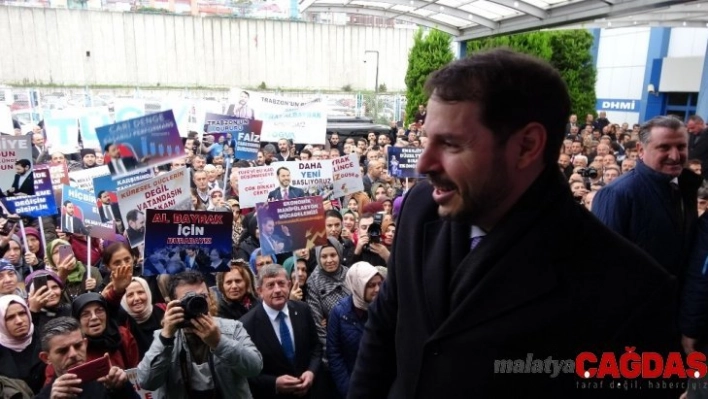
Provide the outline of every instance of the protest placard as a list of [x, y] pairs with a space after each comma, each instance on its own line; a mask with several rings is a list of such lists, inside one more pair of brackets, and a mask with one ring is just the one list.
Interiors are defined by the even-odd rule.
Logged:
[[220, 272], [229, 271], [232, 249], [233, 214], [229, 212], [215, 212], [160, 210], [148, 209], [146, 215], [145, 258], [143, 275], [147, 276], [159, 274], [176, 274], [187, 269], [198, 270], [204, 273]]
[[270, 192], [278, 187], [277, 181], [275, 178], [275, 165], [264, 166], [249, 168], [238, 168], [238, 175], [239, 200], [241, 208], [252, 208], [258, 203], [267, 201]]
[[35, 195], [29, 196], [3, 198], [3, 202], [9, 212], [25, 216], [34, 217], [51, 216], [57, 214], [57, 207], [52, 187], [52, 183], [49, 171], [49, 166], [45, 165], [36, 165], [33, 169]]
[[144, 171], [138, 172], [123, 177], [115, 178], [110, 175], [106, 175], [93, 178], [93, 186], [94, 190], [97, 194], [101, 191], [108, 191], [113, 193], [153, 177], [153, 171], [148, 170]]
[[152, 168], [184, 157], [184, 148], [172, 111], [168, 110], [98, 128], [97, 133], [101, 146], [112, 158], [107, 163], [111, 174], [117, 177]]
[[34, 195], [34, 185], [32, 169], [32, 159], [31, 140], [29, 136], [0, 136], [0, 190], [3, 194], [8, 196], [21, 195]]
[[317, 160], [315, 161], [300, 161], [278, 162], [272, 165], [276, 168], [273, 177], [278, 186], [268, 194], [268, 198], [273, 199], [282, 199], [282, 192], [287, 185], [297, 189], [288, 191], [302, 191], [302, 194], [294, 196], [320, 196], [326, 199], [331, 199], [333, 194], [332, 164], [332, 160]]
[[97, 238], [108, 239], [115, 239], [115, 234], [114, 225], [112, 221], [106, 223], [102, 222], [96, 204], [96, 200], [93, 193], [70, 186], [64, 185], [63, 190], [61, 220], [61, 225], [62, 231], [78, 234], [86, 235]]
[[424, 177], [424, 175], [419, 174], [417, 171], [417, 163], [423, 151], [423, 148], [410, 148], [388, 147], [387, 161], [389, 175], [398, 178], [415, 178]]
[[133, 368], [129, 369], [124, 370], [129, 381], [133, 386], [137, 394], [139, 395], [140, 399], [155, 399], [155, 395], [153, 391], [146, 390], [141, 387], [138, 381], [137, 372], [137, 368]]
[[230, 104], [227, 111], [227, 115], [250, 119], [262, 120], [261, 141], [268, 142], [276, 142], [280, 139], [289, 139], [298, 144], [325, 144], [326, 139], [327, 109], [321, 97], [296, 99], [277, 96], [270, 93], [253, 92], [240, 89], [231, 89], [229, 97]]
[[91, 168], [69, 172], [69, 184], [73, 187], [88, 191], [92, 193], [94, 192], [94, 186], [93, 182], [95, 178], [103, 176], [110, 176], [108, 165], [102, 165]]
[[117, 196], [123, 222], [126, 229], [128, 240], [133, 248], [144, 242], [144, 231], [145, 213], [147, 209], [155, 209], [164, 210], [168, 209], [183, 210], [191, 210], [190, 174], [186, 168], [181, 168], [119, 190]]
[[195, 106], [193, 101], [178, 99], [168, 99], [163, 100], [161, 103], [161, 111], [172, 110], [181, 137], [187, 137], [190, 130], [195, 128], [196, 126], [189, 122]]
[[46, 146], [51, 149], [51, 152], [61, 152], [65, 154], [79, 153], [79, 119], [82, 112], [77, 108], [69, 108], [61, 110], [49, 110], [44, 113], [44, 128], [46, 136]]
[[[218, 144], [228, 144], [234, 151], [236, 159], [251, 160], [257, 159], [257, 154], [260, 149], [260, 139], [261, 135], [262, 121], [217, 114], [207, 113], [205, 123], [205, 136], [214, 136], [212, 142]], [[224, 148], [222, 147], [216, 151], [212, 151], [211, 156], [216, 156], [215, 152], [219, 151]]]
[[323, 201], [320, 196], [315, 196], [261, 203], [256, 206], [257, 212], [257, 218], [261, 248], [263, 254], [277, 254], [289, 252], [303, 248], [310, 248], [314, 246], [324, 244], [326, 236]]
[[69, 185], [68, 167], [64, 162], [60, 164], [49, 164], [49, 171], [56, 203], [57, 205], [61, 204], [62, 194], [62, 190], [64, 185]]
[[337, 198], [341, 197], [364, 190], [363, 178], [361, 174], [361, 169], [359, 163], [359, 158], [356, 152], [348, 155], [330, 160], [332, 164], [333, 185], [334, 197]]

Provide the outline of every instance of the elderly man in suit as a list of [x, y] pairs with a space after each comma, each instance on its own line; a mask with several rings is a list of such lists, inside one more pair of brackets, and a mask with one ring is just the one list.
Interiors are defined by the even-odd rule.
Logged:
[[306, 196], [305, 195], [305, 191], [301, 189], [290, 185], [291, 181], [290, 172], [287, 168], [283, 167], [279, 167], [276, 172], [279, 182], [279, 187], [269, 193], [268, 200], [275, 200], [292, 199]]
[[252, 310], [242, 317], [241, 321], [263, 357], [263, 370], [259, 376], [248, 379], [254, 398], [264, 399], [271, 398], [310, 397], [310, 390], [321, 363], [322, 349], [312, 315], [307, 305], [299, 301], [288, 301], [291, 284], [290, 277], [282, 266], [275, 264], [265, 265], [259, 272], [256, 285], [258, 294], [262, 301]]
[[[518, 398], [536, 394], [549, 398], [607, 397], [605, 392], [578, 388], [578, 376], [570, 369], [555, 375], [500, 369], [495, 372], [495, 361], [526, 362], [531, 353], [534, 359], [575, 359], [580, 352], [614, 352], [618, 358], [628, 346], [636, 346], [637, 351], [668, 352], [667, 346], [677, 339], [673, 315], [676, 303], [675, 280], [650, 257], [602, 225], [574, 199], [556, 164], [570, 110], [569, 92], [559, 73], [545, 61], [499, 48], [453, 62], [430, 75], [425, 87], [430, 98], [425, 126], [429, 141], [416, 166], [430, 181], [418, 184], [405, 197], [389, 262], [388, 278], [371, 307], [350, 385], [349, 398]], [[657, 391], [622, 391], [626, 397], [652, 397]], [[577, 256], [578, 243], [592, 242], [593, 249]]]

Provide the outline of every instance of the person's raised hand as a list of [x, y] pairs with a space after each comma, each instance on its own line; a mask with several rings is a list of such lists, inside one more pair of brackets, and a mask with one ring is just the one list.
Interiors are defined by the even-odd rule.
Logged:
[[290, 299], [292, 300], [296, 300], [301, 301], [303, 297], [303, 293], [298, 281], [296, 281], [293, 286], [290, 292]]
[[132, 281], [133, 273], [133, 265], [122, 265], [115, 268], [111, 273], [111, 280], [114, 284], [115, 291], [119, 294], [123, 294]]
[[30, 293], [28, 297], [28, 301], [29, 307], [31, 312], [35, 313], [39, 313], [41, 310], [47, 303], [52, 294], [52, 293], [45, 284], [39, 288], [34, 290]]
[[123, 386], [128, 380], [127, 375], [124, 370], [116, 366], [112, 366], [109, 371], [108, 375], [100, 378], [96, 381], [103, 383], [109, 390], [117, 389]]
[[25, 263], [32, 266], [36, 266], [39, 262], [38, 258], [37, 257], [34, 253], [30, 252], [26, 252], [24, 256]]
[[219, 327], [216, 321], [209, 315], [201, 315], [191, 320], [193, 326], [192, 331], [201, 338], [204, 343], [208, 345], [211, 349], [215, 349], [219, 343], [221, 335]]

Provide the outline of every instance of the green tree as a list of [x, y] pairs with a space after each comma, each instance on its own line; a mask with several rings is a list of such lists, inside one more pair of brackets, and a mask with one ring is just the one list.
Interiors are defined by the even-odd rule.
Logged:
[[561, 30], [556, 31], [532, 32], [514, 35], [473, 40], [467, 43], [468, 54], [483, 50], [499, 47], [506, 47], [547, 60], [558, 70], [568, 86], [571, 99], [571, 111], [579, 115], [595, 114], [596, 93], [595, 95], [596, 71], [590, 51], [593, 43], [593, 37], [587, 30]]
[[451, 49], [451, 43], [452, 39], [450, 35], [438, 30], [432, 29], [424, 37], [422, 27], [414, 34], [414, 43], [409, 53], [408, 62], [408, 67], [405, 79], [407, 89], [406, 94], [407, 101], [406, 110], [406, 123], [412, 122], [419, 105], [427, 103], [427, 97], [424, 91], [424, 84], [429, 74], [447, 64], [453, 60], [454, 56]]

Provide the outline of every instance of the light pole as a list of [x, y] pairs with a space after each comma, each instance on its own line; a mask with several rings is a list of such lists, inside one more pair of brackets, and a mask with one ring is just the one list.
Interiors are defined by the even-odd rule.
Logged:
[[373, 104], [374, 110], [374, 123], [378, 117], [378, 95], [377, 97], [379, 87], [378, 83], [379, 67], [379, 50], [365, 50], [365, 54], [370, 53], [376, 53], [376, 63], [375, 86], [375, 91]]

